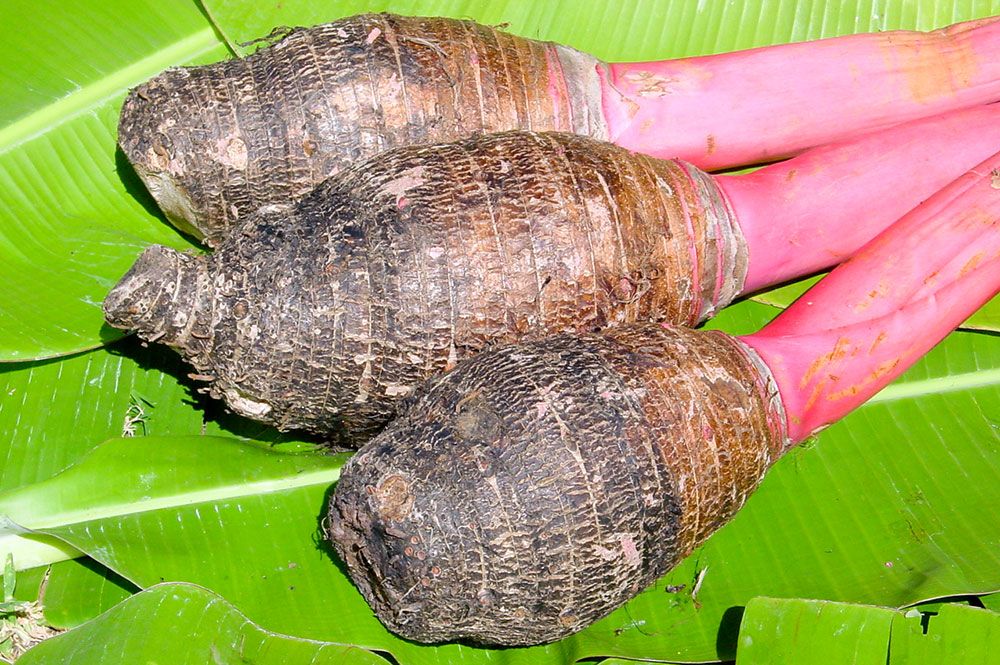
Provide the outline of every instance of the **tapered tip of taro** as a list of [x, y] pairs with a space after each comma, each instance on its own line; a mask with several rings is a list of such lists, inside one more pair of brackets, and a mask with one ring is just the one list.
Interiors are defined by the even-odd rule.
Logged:
[[151, 143], [150, 133], [142, 130], [152, 129], [163, 120], [156, 118], [158, 107], [162, 107], [154, 98], [159, 96], [157, 92], [158, 87], [156, 78], [129, 91], [124, 101], [119, 115], [118, 126], [118, 141], [121, 148], [130, 161], [134, 162], [141, 159], [141, 148], [148, 147]]
[[134, 330], [146, 335], [157, 334], [166, 324], [166, 318], [171, 312], [178, 285], [185, 268], [185, 262], [190, 259], [177, 251], [164, 246], [151, 246], [144, 251], [129, 270], [109, 293], [103, 303], [103, 310], [106, 321], [112, 326], [126, 330]]
[[204, 224], [202, 207], [196, 203], [185, 183], [185, 173], [190, 169], [177, 148], [192, 142], [190, 126], [195, 125], [194, 121], [183, 122], [172, 116], [175, 107], [170, 101], [171, 90], [176, 90], [179, 84], [176, 78], [188, 76], [184, 70], [168, 70], [153, 79], [130, 91], [120, 113], [118, 127], [118, 144], [135, 171], [172, 224], [182, 231], [198, 239], [205, 235], [201, 228]]

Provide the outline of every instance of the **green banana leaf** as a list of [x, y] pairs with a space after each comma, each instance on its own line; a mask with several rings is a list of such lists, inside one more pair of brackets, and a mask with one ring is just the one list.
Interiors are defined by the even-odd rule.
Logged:
[[32, 649], [18, 661], [23, 665], [58, 663], [65, 665], [119, 665], [123, 663], [145, 663], [168, 662], [174, 665], [203, 665], [207, 663], [254, 663], [258, 665], [285, 665], [295, 663], [308, 663], [312, 665], [386, 665], [385, 659], [356, 647], [304, 640], [275, 634], [256, 626], [225, 600], [201, 588], [186, 584], [161, 584], [137, 595], [72, 633], [55, 637]]
[[982, 605], [987, 609], [989, 609], [995, 612], [1000, 612], [1000, 592], [995, 594], [988, 594], [980, 597], [979, 600]]
[[[102, 440], [130, 433], [137, 435], [229, 434], [239, 436], [250, 436], [286, 450], [307, 449], [311, 446], [263, 426], [219, 413], [220, 409], [197, 395], [195, 383], [183, 378], [188, 371], [176, 356], [141, 347], [135, 339], [125, 339], [104, 349], [56, 360], [8, 364], [0, 374], [0, 430], [5, 436], [0, 448], [4, 462], [0, 467], [0, 490], [7, 490], [43, 481], [73, 464]], [[97, 615], [138, 589], [91, 559], [80, 559], [20, 572], [16, 581], [20, 600], [38, 600], [40, 582], [45, 579], [43, 603], [46, 618], [53, 627], [69, 628]], [[209, 414], [194, 405], [209, 406]]]
[[183, 248], [192, 246], [163, 221], [141, 183], [115, 148], [117, 113], [128, 88], [172, 65], [197, 60], [217, 60], [227, 53], [194, 2], [80, 0], [75, 2], [7, 0], [0, 5], [0, 24], [6, 27], [0, 44], [0, 99], [5, 100], [0, 111], [0, 278], [6, 287], [0, 313], [0, 360], [12, 361], [53, 357], [96, 347], [121, 335], [104, 327], [99, 302], [144, 246], [155, 242]]
[[1000, 649], [1000, 615], [987, 610], [966, 606], [949, 604], [942, 606], [936, 615], [929, 615], [918, 622], [911, 616], [904, 622], [897, 618], [894, 622], [889, 665], [955, 663], [987, 663], [995, 659]]
[[[89, 558], [79, 558], [56, 563], [50, 566], [36, 568], [31, 571], [44, 571], [44, 585], [39, 590], [39, 601], [42, 605], [46, 622], [55, 628], [66, 629], [75, 627], [110, 609], [140, 589], [127, 580], [107, 570], [104, 566]], [[19, 583], [26, 571], [18, 574], [17, 579]]]
[[966, 605], [945, 604], [932, 613], [919, 608], [902, 611], [872, 606], [799, 599], [762, 598], [750, 600], [742, 623], [737, 658], [738, 665], [776, 665], [790, 663], [801, 665], [825, 665], [829, 663], [852, 663], [858, 665], [937, 665], [945, 663], [988, 663], [1000, 650], [1000, 614]]
[[[102, 327], [99, 301], [142, 247], [153, 242], [193, 248], [164, 222], [114, 145], [117, 110], [127, 89], [169, 65], [226, 58], [226, 46], [264, 35], [277, 25], [312, 23], [351, 13], [380, 10], [458, 16], [509, 24], [511, 32], [573, 44], [610, 60], [670, 57], [870, 30], [932, 27], [1000, 11], [1000, 1], [865, 1], [724, 3], [699, 0], [557, 1], [321, 2], [286, 0], [282, 3], [94, 0], [67, 3], [8, 0], [0, 5], [0, 22], [9, 28], [1, 44], [0, 99], [0, 275], [7, 287], [0, 309], [0, 360], [8, 361], [0, 402], [0, 490], [36, 496], [17, 516], [27, 526], [53, 510], [52, 496], [108, 437], [120, 436], [128, 417], [138, 438], [155, 434], [154, 451], [132, 462], [135, 469], [163, 464], [201, 432], [241, 439], [197, 438], [206, 447], [241, 446], [264, 452], [284, 436], [224, 415], [198, 398], [179, 363], [162, 349], [143, 350], [131, 341], [80, 354], [120, 336]], [[277, 523], [264, 494], [245, 494], [223, 455], [208, 453], [174, 482], [222, 478], [256, 512], [228, 521], [154, 519], [197, 510], [209, 517], [232, 506], [211, 497], [194, 506], [165, 505], [151, 514], [103, 512], [100, 531], [72, 523], [49, 525], [55, 545], [44, 561], [91, 555], [17, 573], [19, 585], [37, 590], [47, 570], [46, 617], [55, 625], [76, 625], [136, 591], [165, 579], [196, 582], [218, 593], [266, 630], [385, 650], [402, 662], [567, 662], [590, 655], [703, 661], [734, 657], [742, 609], [756, 596], [806, 597], [899, 607], [930, 597], [1000, 590], [999, 529], [992, 521], [1000, 446], [1000, 343], [995, 335], [957, 334], [868, 406], [780, 461], [737, 519], [644, 595], [580, 635], [542, 648], [492, 651], [457, 645], [425, 647], [395, 639], [380, 627], [329, 556], [314, 542], [324, 492], [314, 485], [301, 492], [284, 532], [300, 534], [281, 543], [263, 538]], [[749, 332], [774, 313], [764, 306], [743, 303], [713, 324], [735, 332]], [[59, 638], [64, 645], [116, 643], [107, 633], [97, 637], [83, 627]], [[287, 574], [310, 582], [278, 597], [295, 600], [285, 609], [269, 596]], [[126, 478], [122, 468], [93, 468], [95, 487]], [[989, 329], [999, 320], [996, 300], [980, 314]], [[294, 440], [273, 453], [277, 464], [299, 447]], [[161, 661], [173, 661], [177, 640], [156, 652]], [[82, 515], [95, 506], [82, 494], [72, 506]], [[37, 662], [64, 662], [40, 649]], [[153, 622], [155, 612], [139, 608], [138, 620]], [[6, 544], [28, 541], [8, 528]], [[286, 566], [308, 560], [310, 575]], [[23, 361], [75, 354], [69, 358], [35, 363]]]
[[[88, 558], [78, 558], [58, 562], [48, 566], [41, 566], [18, 572], [14, 578], [14, 600], [21, 602], [38, 602], [42, 607], [45, 621], [48, 626], [61, 629], [72, 628], [100, 614], [140, 590], [133, 584], [109, 571], [99, 563]], [[7, 580], [4, 574], [5, 585]]]
[[100, 442], [108, 438], [133, 435], [227, 434], [264, 441], [289, 449], [309, 448], [307, 444], [262, 425], [224, 414], [220, 406], [197, 393], [198, 384], [185, 376], [190, 370], [177, 355], [163, 348], [143, 346], [131, 337], [103, 349], [62, 359], [0, 365], [0, 432], [4, 433], [4, 462], [0, 467], [0, 491], [43, 480], [64, 469]]

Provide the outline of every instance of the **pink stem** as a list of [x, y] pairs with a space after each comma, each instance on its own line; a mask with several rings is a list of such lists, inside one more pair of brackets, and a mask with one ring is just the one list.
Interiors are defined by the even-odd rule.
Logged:
[[604, 112], [611, 140], [630, 149], [664, 158], [681, 157], [707, 170], [768, 161], [867, 130], [1000, 99], [1000, 24], [996, 17], [958, 24], [932, 32], [900, 31], [855, 35], [706, 56], [656, 62], [612, 64], [601, 70]]
[[812, 149], [797, 157], [745, 175], [716, 177], [729, 200], [747, 241], [749, 256], [748, 274], [743, 290], [752, 291], [833, 266], [847, 259], [872, 238], [938, 190], [1000, 149], [1000, 103], [910, 122], [839, 143]]
[[790, 437], [797, 442], [847, 414], [894, 379], [1000, 290], [1000, 153], [997, 153], [910, 212], [827, 276], [760, 332], [741, 338], [758, 352], [775, 377], [787, 413]]

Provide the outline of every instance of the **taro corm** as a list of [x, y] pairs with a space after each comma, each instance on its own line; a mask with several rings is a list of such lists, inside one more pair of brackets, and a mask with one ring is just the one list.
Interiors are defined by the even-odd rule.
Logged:
[[124, 104], [119, 127], [119, 144], [169, 218], [179, 227], [216, 245], [234, 224], [262, 206], [297, 200], [320, 182], [352, 162], [401, 145], [450, 141], [476, 133], [518, 129], [579, 133], [662, 158], [682, 158], [708, 170], [770, 160], [895, 123], [1000, 99], [1000, 24], [994, 19], [966, 22], [928, 33], [902, 31], [856, 35], [719, 55], [654, 62], [606, 64], [568, 47], [519, 37], [468, 21], [383, 15], [356, 16], [312, 28], [291, 30], [281, 41], [250, 56], [206, 66], [170, 69], [132, 91]]
[[344, 425], [347, 445], [359, 445], [388, 421], [398, 402], [420, 382], [489, 345], [562, 331], [585, 332], [645, 319], [695, 325], [739, 294], [837, 264], [916, 204], [989, 155], [1000, 142], [1000, 105], [990, 105], [917, 121], [807, 153], [748, 175], [711, 177], [685, 162], [656, 160], [601, 141], [568, 134], [505, 133], [428, 147], [402, 147], [333, 176], [295, 206], [269, 207], [249, 218], [213, 254], [197, 257], [159, 246], [148, 249], [107, 297], [103, 307], [109, 323], [177, 348], [231, 410], [280, 427], [326, 433]]
[[772, 463], [792, 446], [851, 411], [892, 380], [1000, 289], [1000, 152], [903, 217], [756, 334], [741, 337], [658, 324], [633, 324], [601, 333], [553, 336], [539, 341], [490, 350], [460, 363], [452, 372], [428, 382], [419, 398], [345, 465], [331, 501], [327, 531], [354, 580], [382, 621], [407, 639], [430, 642], [464, 639], [490, 644], [521, 645], [549, 642], [578, 631], [627, 601], [669, 569], [736, 513]]

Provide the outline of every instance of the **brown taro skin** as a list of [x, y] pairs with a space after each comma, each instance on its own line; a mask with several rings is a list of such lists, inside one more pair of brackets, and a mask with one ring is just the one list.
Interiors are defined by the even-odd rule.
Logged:
[[558, 640], [591, 624], [637, 595], [734, 515], [785, 446], [784, 416], [771, 375], [749, 348], [723, 333], [643, 323], [581, 336], [565, 334], [534, 342], [492, 349], [459, 364], [452, 372], [430, 381], [404, 412], [345, 465], [329, 506], [327, 533], [355, 583], [386, 627], [404, 637], [421, 642], [464, 640], [493, 645], [528, 645]]
[[233, 411], [286, 429], [304, 429], [323, 434], [344, 426], [348, 445], [359, 445], [389, 421], [397, 403], [424, 379], [489, 346], [564, 331], [584, 332], [635, 321], [656, 320], [695, 324], [740, 292], [746, 272], [746, 245], [720, 191], [709, 177], [685, 163], [649, 158], [603, 142], [570, 134], [511, 132], [433, 146], [399, 148], [347, 170], [323, 183], [295, 206], [264, 208], [246, 221], [211, 254], [195, 258], [160, 246], [148, 249], [104, 301], [107, 322], [177, 348]]
[[521, 38], [471, 21], [368, 13], [309, 28], [296, 28], [272, 45], [245, 57], [204, 66], [170, 69], [131, 91], [124, 104], [119, 121], [119, 145], [170, 220], [179, 228], [216, 246], [233, 225], [260, 207], [297, 200], [316, 185], [349, 164], [397, 146], [453, 140], [476, 133], [518, 129], [572, 132], [606, 139], [597, 68], [602, 65], [592, 57], [563, 46]]

